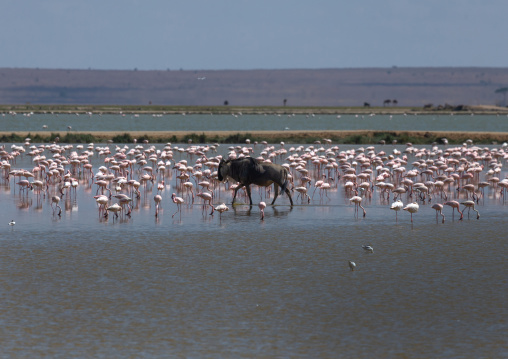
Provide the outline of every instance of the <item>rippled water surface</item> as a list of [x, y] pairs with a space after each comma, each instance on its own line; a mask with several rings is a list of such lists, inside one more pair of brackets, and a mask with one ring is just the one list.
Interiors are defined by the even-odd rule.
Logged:
[[[407, 211], [396, 214], [389, 209], [390, 201], [381, 199], [379, 192], [363, 202], [367, 215], [356, 217], [340, 182], [325, 195], [316, 192], [310, 204], [294, 195], [295, 204], [292, 208], [286, 195], [265, 210], [265, 220], [261, 222], [258, 206], [247, 206], [244, 198], [222, 215], [203, 212], [199, 201], [184, 204], [180, 216], [171, 200], [171, 193], [177, 191], [175, 174], [165, 182], [160, 216], [156, 219], [153, 197], [158, 189], [149, 185], [134, 202], [132, 216], [100, 218], [94, 199], [98, 186], [82, 178], [76, 193], [63, 196], [61, 217], [53, 213], [49, 197], [38, 197], [35, 193], [21, 194], [13, 179], [1, 182], [0, 193], [0, 319], [0, 345], [3, 357], [121, 358], [130, 357], [243, 358], [266, 357], [286, 358], [438, 358], [499, 358], [508, 356], [507, 332], [508, 274], [506, 265], [508, 204], [494, 189], [488, 189], [477, 207], [482, 217], [466, 214], [463, 221], [446, 206], [446, 223], [438, 222], [430, 203], [421, 203], [412, 225]], [[32, 168], [27, 155], [13, 163], [13, 168]], [[265, 197], [265, 192], [253, 187], [253, 199], [256, 204]], [[231, 193], [222, 192], [216, 203], [231, 202]], [[361, 247], [371, 243], [375, 253], [366, 253]], [[95, 172], [104, 159], [93, 157]], [[356, 271], [349, 271], [348, 260], [356, 262]], [[6, 225], [13, 218], [17, 225]], [[228, 152], [222, 145], [218, 153]]]

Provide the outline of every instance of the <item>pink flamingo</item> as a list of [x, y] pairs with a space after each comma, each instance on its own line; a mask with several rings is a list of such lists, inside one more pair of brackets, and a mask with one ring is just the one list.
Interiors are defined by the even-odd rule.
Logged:
[[467, 198], [467, 194], [470, 193], [471, 193], [471, 199], [474, 200], [478, 200], [478, 197], [475, 192], [475, 188], [474, 184], [467, 184], [462, 187], [465, 191], [466, 189], [466, 200]]
[[128, 184], [132, 186], [133, 189], [136, 194], [136, 196], [139, 200], [141, 193], [139, 189], [139, 188], [141, 185], [141, 183], [135, 180], [130, 180], [129, 179]]
[[162, 192], [164, 189], [165, 184], [164, 181], [162, 181], [158, 183], [157, 186], [157, 193]]
[[362, 205], [361, 206], [362, 197], [358, 196], [353, 196], [353, 197], [349, 199], [349, 201], [354, 203], [355, 205], [355, 214], [358, 215], [359, 209], [359, 207], [362, 208], [363, 212], [363, 217], [367, 216], [366, 215], [366, 211]]
[[[36, 192], [37, 196], [38, 194], [39, 196], [41, 191], [44, 192], [44, 197], [45, 195], [45, 190], [43, 189], [44, 185], [44, 183], [42, 181], [38, 180], [34, 180], [34, 182], [32, 182], [32, 186], [35, 187]], [[46, 186], [48, 186], [47, 184]]]
[[196, 195], [199, 197], [203, 199], [203, 211], [204, 211], [206, 204], [207, 201], [208, 203], [208, 204], [212, 209], [212, 213], [211, 211], [210, 215], [213, 215], [214, 209], [213, 205], [211, 203], [213, 196], [211, 193], [205, 192], [198, 192]]
[[221, 221], [221, 217], [222, 213], [229, 210], [229, 209], [225, 203], [222, 203], [222, 204], [216, 207], [215, 210], [219, 212], [220, 214], [220, 223]]
[[160, 204], [162, 200], [162, 197], [158, 194], [154, 196], [154, 200], [156, 204], [155, 218], [156, 217], [158, 217], [159, 207]]
[[99, 216], [101, 215], [103, 211], [105, 211], [107, 205], [109, 201], [108, 197], [104, 195], [98, 195], [94, 196], [95, 199], [97, 204], [99, 205]]
[[310, 197], [307, 193], [307, 187], [303, 186], [299, 187], [296, 187], [295, 190], [300, 194], [297, 196], [301, 196], [303, 201], [304, 198], [306, 198], [308, 199], [308, 203], [310, 203]]
[[264, 220], [264, 210], [266, 207], [266, 203], [264, 202], [260, 202], [258, 205], [258, 206], [260, 210], [261, 216], [261, 220]]
[[418, 203], [414, 202], [409, 204], [407, 206], [403, 208], [403, 210], [408, 211], [411, 215], [411, 223], [413, 223], [412, 213], [417, 213], [419, 209], [419, 207]]
[[397, 215], [398, 217], [398, 211], [399, 211], [404, 208], [403, 202], [399, 199], [391, 204], [390, 209], [395, 211], [396, 215], [396, 223], [398, 220]]
[[65, 181], [63, 185], [62, 186], [61, 188], [60, 186], [60, 192], [63, 199], [64, 194], [65, 195], [64, 191], [67, 192], [69, 191], [67, 190], [71, 187], [71, 183], [69, 181]]
[[438, 203], [437, 203], [433, 205], [432, 204], [432, 208], [436, 210], [436, 224], [438, 221], [438, 214], [441, 214], [442, 218], [442, 223], [446, 222], [445, 221], [445, 216], [442, 212], [443, 208], [443, 205]]
[[33, 190], [33, 187], [31, 183], [27, 180], [20, 180], [20, 181], [16, 183], [16, 184], [20, 186], [22, 192], [23, 191], [29, 189]]
[[208, 181], [202, 181], [197, 184], [202, 187], [204, 189], [210, 190], [210, 182]]
[[[60, 209], [59, 210], [58, 216], [62, 216], [61, 215], [62, 210], [60, 206], [59, 207], [60, 197], [58, 196], [53, 196], [51, 200], [52, 200], [51, 205], [51, 206], [53, 209], [53, 215], [56, 208]], [[57, 207], [53, 208], [53, 204], [57, 205], [55, 206]]]
[[471, 209], [477, 213], [477, 219], [479, 219], [480, 218], [479, 211], [475, 209], [475, 201], [473, 200], [467, 200], [467, 201], [460, 203], [466, 207], [463, 208], [463, 212], [467, 207], [468, 209], [468, 220], [469, 218], [469, 213]]
[[121, 206], [124, 207], [124, 205], [127, 205], [128, 209], [128, 211], [125, 215], [130, 216], [132, 209], [132, 208], [129, 203], [132, 202], [132, 198], [131, 198], [125, 194], [116, 194], [112, 197], [114, 197], [118, 199]]
[[322, 184], [320, 188], [325, 194], [327, 198], [329, 198], [327, 194], [328, 190], [332, 187], [331, 186], [330, 184], [325, 182], [325, 183]]
[[444, 202], [443, 205], [451, 206], [453, 208], [452, 217], [452, 221], [454, 218], [454, 213], [456, 208], [458, 212], [462, 216], [458, 219], [461, 220], [463, 219], [463, 213], [460, 209], [460, 205], [459, 202], [455, 201], [446, 201], [448, 202]]
[[105, 188], [108, 192], [109, 190], [110, 196], [108, 197], [111, 197], [111, 191], [108, 186], [108, 182], [104, 180], [99, 180], [95, 181], [95, 183], [98, 187], [97, 188], [96, 195], [98, 194], [99, 190], [101, 190], [101, 194], [104, 194], [104, 190]]
[[79, 186], [79, 182], [75, 179], [71, 179], [71, 187], [74, 191], [74, 195], [76, 196], [77, 188]]
[[114, 204], [106, 208], [105, 217], [108, 217], [108, 212], [111, 211], [115, 213], [115, 217], [118, 218], [118, 212], [122, 210], [122, 208], [118, 203], [114, 203]]
[[173, 203], [177, 204], [177, 210], [172, 216], [173, 218], [176, 213], [180, 212], [180, 219], [181, 217], [181, 206], [184, 202], [184, 199], [180, 197], [177, 197], [175, 193], [172, 194], [172, 199]]
[[194, 186], [192, 182], [186, 181], [188, 182], [183, 183], [183, 185], [186, 189], [187, 191], [187, 196], [189, 191], [190, 191], [192, 195], [192, 203], [194, 203], [194, 195], [193, 188]]
[[316, 181], [314, 185], [315, 186], [315, 190], [314, 188], [312, 199], [313, 198], [316, 190], [317, 189], [319, 188], [320, 190], [319, 192], [321, 197], [321, 186], [323, 185], [324, 181], [325, 180], [318, 180], [320, 181]]

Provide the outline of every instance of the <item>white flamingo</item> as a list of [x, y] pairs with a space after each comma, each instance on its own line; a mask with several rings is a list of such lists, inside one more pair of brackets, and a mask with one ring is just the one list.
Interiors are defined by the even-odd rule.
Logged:
[[403, 202], [401, 200], [397, 200], [391, 204], [390, 209], [395, 211], [396, 215], [396, 222], [398, 221], [397, 214], [398, 216], [398, 211], [402, 210], [404, 205], [403, 206]]
[[403, 210], [408, 211], [411, 215], [411, 223], [413, 223], [413, 220], [412, 216], [413, 214], [418, 212], [419, 208], [419, 207], [418, 203], [414, 202], [407, 205], [407, 206], [403, 208]]

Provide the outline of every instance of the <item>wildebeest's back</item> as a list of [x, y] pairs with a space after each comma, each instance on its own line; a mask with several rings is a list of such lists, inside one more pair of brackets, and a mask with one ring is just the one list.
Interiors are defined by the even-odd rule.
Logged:
[[282, 186], [285, 182], [287, 178], [287, 169], [280, 165], [267, 162], [261, 163], [262, 171], [253, 183], [260, 186], [269, 186], [274, 182]]
[[261, 166], [254, 158], [250, 157], [247, 157], [239, 159], [231, 160], [230, 164], [230, 172], [229, 176], [240, 183], [245, 184], [255, 183], [255, 180], [260, 177], [261, 173], [263, 172], [263, 168]]

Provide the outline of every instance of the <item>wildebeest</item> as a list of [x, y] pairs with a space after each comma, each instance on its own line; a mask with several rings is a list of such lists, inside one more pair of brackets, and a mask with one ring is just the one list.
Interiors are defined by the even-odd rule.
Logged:
[[277, 164], [269, 163], [258, 163], [253, 157], [244, 157], [244, 158], [229, 160], [221, 160], [218, 169], [218, 180], [221, 181], [230, 178], [240, 183], [234, 193], [232, 204], [234, 203], [238, 190], [245, 186], [251, 206], [252, 204], [250, 185], [253, 184], [265, 187], [274, 184], [275, 193], [272, 206], [279, 195], [279, 185], [281, 188], [280, 193], [284, 192], [288, 195], [291, 205], [293, 205], [291, 194], [288, 188], [288, 170], [284, 167]]

